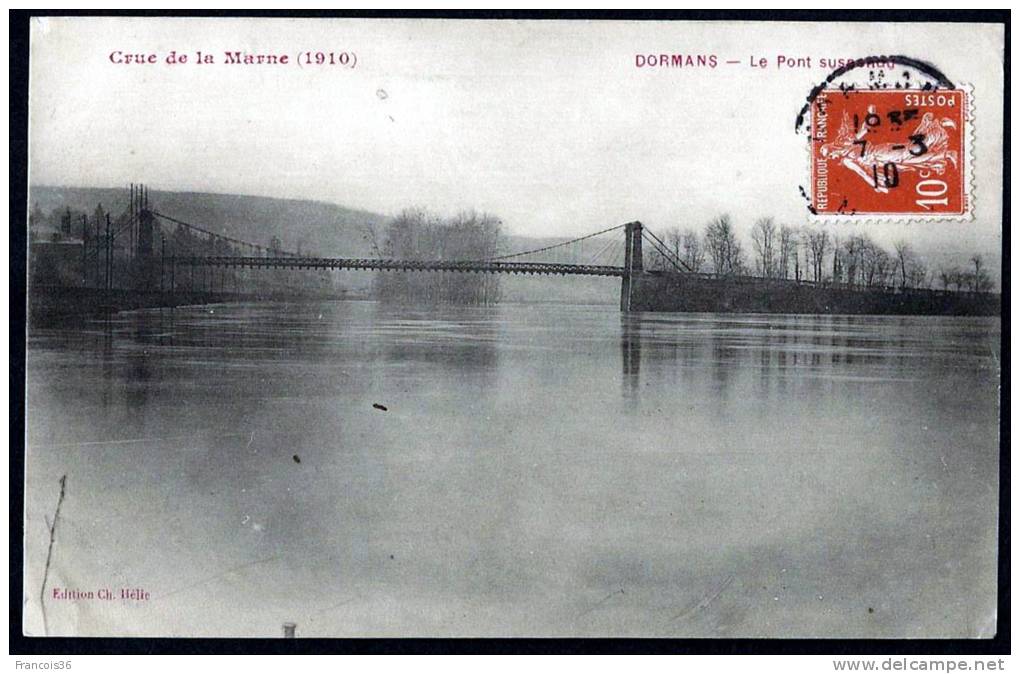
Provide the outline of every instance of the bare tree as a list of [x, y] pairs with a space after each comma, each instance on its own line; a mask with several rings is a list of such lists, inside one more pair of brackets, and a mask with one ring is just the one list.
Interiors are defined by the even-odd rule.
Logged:
[[983, 259], [981, 255], [976, 254], [969, 259], [974, 267], [971, 279], [971, 289], [975, 292], [986, 292], [990, 290], [992, 286], [991, 281], [987, 273], [983, 268]]
[[765, 217], [757, 220], [752, 227], [751, 235], [755, 256], [755, 267], [759, 275], [767, 278], [775, 276], [776, 238], [777, 227], [772, 217]]
[[664, 240], [668, 253], [672, 256], [674, 260], [679, 259], [681, 254], [682, 232], [680, 228], [675, 226], [666, 230]]
[[785, 224], [780, 226], [779, 231], [779, 258], [777, 272], [777, 276], [784, 279], [788, 278], [791, 264], [791, 260], [798, 268], [797, 276], [799, 279], [799, 263], [794, 259], [797, 257], [798, 241], [797, 232], [791, 227]]
[[914, 257], [913, 250], [907, 242], [900, 240], [894, 245], [896, 260], [900, 274], [901, 284], [901, 288], [907, 287], [908, 269], [913, 263]]
[[951, 290], [953, 285], [958, 292], [963, 284], [965, 273], [957, 266], [951, 266], [947, 268], [941, 268], [937, 274], [944, 290]]
[[678, 260], [682, 260], [682, 249], [683, 233], [679, 227], [672, 227], [664, 231], [662, 237], [663, 251], [656, 245], [650, 246], [646, 254], [649, 259], [649, 268], [654, 269], [672, 270], [676, 268]]
[[858, 276], [860, 272], [862, 251], [864, 244], [863, 238], [859, 235], [855, 235], [847, 238], [843, 243], [840, 259], [840, 268], [844, 275], [844, 282], [851, 286], [859, 284], [860, 280]]
[[909, 264], [907, 274], [907, 286], [913, 288], [926, 288], [930, 287], [931, 279], [929, 275], [928, 270], [924, 263], [919, 258], [914, 258]]
[[813, 280], [817, 283], [823, 281], [823, 265], [830, 246], [828, 233], [825, 229], [817, 231], [810, 231], [807, 235], [807, 251], [813, 275]]
[[382, 257], [382, 250], [379, 244], [379, 236], [374, 225], [369, 223], [361, 225], [362, 239], [369, 244], [375, 257]]
[[729, 275], [741, 273], [744, 267], [742, 248], [736, 238], [732, 223], [728, 215], [721, 215], [713, 220], [706, 228], [705, 235], [705, 240], [708, 256], [711, 260], [714, 272], [718, 275]]
[[894, 268], [891, 256], [883, 248], [865, 235], [862, 239], [861, 259], [863, 279], [865, 287], [885, 287]]
[[943, 290], [948, 290], [951, 282], [951, 270], [943, 267], [940, 267], [937, 273], [938, 278]]
[[683, 231], [680, 243], [680, 258], [692, 272], [700, 272], [705, 264], [705, 249], [702, 244], [701, 239], [695, 231], [690, 229], [687, 229]]
[[843, 281], [842, 277], [843, 269], [841, 258], [841, 248], [838, 236], [834, 236], [832, 246], [833, 253], [832, 254], [833, 261], [832, 276], [832, 283], [842, 283]]

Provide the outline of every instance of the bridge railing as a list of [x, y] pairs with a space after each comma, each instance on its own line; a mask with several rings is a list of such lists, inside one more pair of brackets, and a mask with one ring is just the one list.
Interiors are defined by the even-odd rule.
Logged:
[[277, 257], [229, 256], [186, 256], [175, 258], [172, 263], [176, 265], [259, 268], [341, 270], [414, 271], [442, 271], [472, 273], [491, 273], [605, 276], [624, 276], [624, 268], [615, 266], [556, 263], [488, 261], [445, 261], [362, 258]]

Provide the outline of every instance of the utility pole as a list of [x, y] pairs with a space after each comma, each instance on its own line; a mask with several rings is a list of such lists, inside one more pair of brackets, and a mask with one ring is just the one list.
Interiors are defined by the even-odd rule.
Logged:
[[88, 241], [87, 216], [82, 213], [82, 277], [83, 287], [88, 287], [88, 268], [87, 263]]
[[134, 259], [135, 243], [135, 232], [134, 209], [134, 183], [130, 183], [129, 208], [129, 257]]
[[102, 280], [102, 274], [100, 269], [101, 261], [101, 247], [103, 238], [101, 232], [99, 219], [96, 217], [95, 228], [95, 285], [98, 290], [101, 286]]
[[112, 287], [112, 238], [110, 228], [110, 216], [108, 212], [106, 215], [106, 287], [109, 291]]
[[161, 247], [160, 288], [161, 297], [164, 290], [164, 279], [165, 257], [165, 236], [161, 236]]

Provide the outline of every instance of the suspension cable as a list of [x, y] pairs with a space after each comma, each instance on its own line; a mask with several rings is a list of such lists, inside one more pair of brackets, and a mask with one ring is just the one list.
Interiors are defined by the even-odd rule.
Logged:
[[663, 249], [652, 237], [643, 237], [660, 255], [676, 269], [682, 272], [684, 271], [671, 256], [668, 251]]
[[652, 248], [664, 262], [668, 263], [668, 265], [673, 267], [676, 271], [684, 271], [672, 258], [667, 251], [664, 251], [655, 241], [650, 238], [645, 238], [645, 241], [652, 246]]
[[570, 240], [536, 249], [495, 257], [487, 258], [483, 261], [496, 261], [509, 259], [546, 251], [568, 245], [603, 234], [625, 227], [625, 225], [619, 225], [614, 227], [609, 228]]
[[617, 239], [611, 238], [596, 254], [591, 257], [592, 264], [597, 263], [597, 262], [602, 254], [606, 252], [614, 243], [617, 243]]
[[[673, 256], [669, 250], [667, 245], [658, 238], [652, 231], [647, 228], [643, 228], [643, 233], [647, 233], [652, 239], [647, 239], [659, 253], [663, 255], [677, 270], [681, 271], [694, 272], [683, 260], [678, 257]], [[681, 269], [681, 264], [685, 269]], [[655, 245], [657, 241], [659, 245]]]
[[[166, 215], [153, 210], [152, 213], [156, 216], [168, 221], [222, 240], [251, 247], [255, 249], [261, 249], [263, 246], [246, 241], [219, 234], [198, 226]], [[281, 250], [279, 252], [282, 256], [299, 257], [297, 253]]]
[[[505, 255], [492, 257], [479, 260], [488, 262], [511, 259], [563, 247], [620, 229], [627, 225], [618, 225], [582, 236], [555, 244], [534, 249]], [[216, 233], [199, 226], [178, 219], [153, 210], [152, 213], [159, 218], [225, 241], [250, 247], [257, 250], [265, 248], [257, 244]], [[280, 253], [285, 256], [298, 257], [296, 253], [281, 250]], [[619, 242], [611, 241], [595, 257], [601, 255], [611, 244]]]

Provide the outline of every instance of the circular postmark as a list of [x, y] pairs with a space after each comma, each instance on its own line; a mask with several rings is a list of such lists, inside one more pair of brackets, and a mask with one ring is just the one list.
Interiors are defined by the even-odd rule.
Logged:
[[906, 56], [892, 55], [852, 59], [829, 74], [824, 81], [812, 89], [795, 120], [794, 131], [806, 137], [810, 155], [809, 189], [799, 188], [811, 214], [821, 217], [854, 218], [862, 216], [913, 219], [966, 216], [969, 212], [966, 174], [969, 92], [957, 86], [932, 64]]

